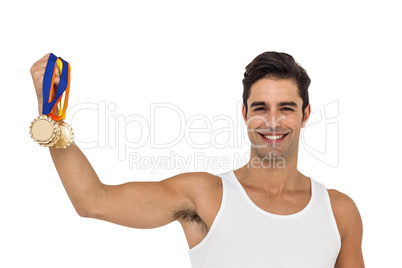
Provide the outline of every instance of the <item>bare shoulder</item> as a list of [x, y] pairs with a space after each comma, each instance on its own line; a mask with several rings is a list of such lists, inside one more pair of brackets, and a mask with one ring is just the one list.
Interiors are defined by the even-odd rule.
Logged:
[[200, 204], [205, 204], [209, 200], [216, 198], [220, 199], [222, 190], [222, 181], [220, 177], [206, 172], [190, 172], [186, 173], [183, 173], [169, 178], [163, 181], [162, 182], [175, 191], [178, 191], [187, 196], [192, 202], [195, 207], [200, 207]]
[[211, 190], [222, 186], [221, 180], [218, 176], [205, 172], [186, 172], [188, 173], [183, 173], [169, 178], [162, 181], [163, 183], [174, 186], [180, 186], [180, 189], [190, 193], [194, 191], [203, 190]]
[[352, 198], [345, 194], [337, 190], [333, 189], [328, 189], [328, 191], [330, 198], [332, 204], [333, 202], [333, 205], [345, 206], [345, 205], [349, 208], [356, 206]]
[[328, 193], [330, 198], [332, 209], [337, 223], [341, 238], [346, 234], [350, 232], [355, 232], [359, 233], [362, 229], [362, 222], [360, 214], [356, 204], [352, 199], [352, 198], [345, 194], [341, 192], [334, 189], [328, 189]]
[[341, 247], [335, 266], [337, 268], [351, 268], [364, 267], [364, 263], [361, 245], [362, 244], [363, 228], [361, 217], [355, 202], [347, 195], [331, 188], [328, 191], [333, 211], [340, 235], [341, 239]]

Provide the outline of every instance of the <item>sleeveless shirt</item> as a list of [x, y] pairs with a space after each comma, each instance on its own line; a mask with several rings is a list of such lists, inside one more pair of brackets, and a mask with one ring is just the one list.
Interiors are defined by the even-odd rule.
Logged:
[[310, 178], [311, 184], [311, 195], [310, 200], [306, 207], [297, 213], [289, 215], [279, 215], [266, 212], [253, 203], [232, 170], [218, 175], [222, 180], [223, 194], [220, 208], [206, 237], [198, 244], [189, 250], [192, 268], [258, 268], [262, 267], [283, 268], [333, 268], [335, 264], [341, 245], [340, 237], [330, 202], [328, 192], [324, 185]]

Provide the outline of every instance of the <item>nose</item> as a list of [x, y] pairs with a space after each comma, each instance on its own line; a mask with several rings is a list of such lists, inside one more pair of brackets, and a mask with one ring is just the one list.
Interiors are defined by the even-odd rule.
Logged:
[[275, 129], [279, 126], [281, 125], [281, 121], [287, 118], [286, 117], [286, 116], [278, 113], [272, 112], [274, 113], [269, 113], [266, 118], [268, 126], [266, 126], [270, 128], [271, 129]]

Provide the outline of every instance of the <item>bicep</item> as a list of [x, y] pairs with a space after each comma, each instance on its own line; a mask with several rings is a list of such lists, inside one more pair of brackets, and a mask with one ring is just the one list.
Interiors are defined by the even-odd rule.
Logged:
[[157, 182], [131, 182], [120, 185], [105, 185], [103, 193], [98, 199], [98, 203], [91, 217], [130, 227], [143, 229], [160, 227], [174, 221], [174, 212], [181, 209], [190, 209], [193, 205], [186, 191], [186, 181], [189, 175], [181, 174], [165, 180]]

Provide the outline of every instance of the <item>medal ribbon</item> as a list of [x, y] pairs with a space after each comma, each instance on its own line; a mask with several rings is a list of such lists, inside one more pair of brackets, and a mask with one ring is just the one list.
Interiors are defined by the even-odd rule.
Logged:
[[[68, 103], [69, 90], [70, 86], [70, 78], [71, 68], [69, 63], [61, 58], [57, 57], [53, 54], [51, 52], [47, 63], [43, 80], [42, 92], [43, 100], [42, 113], [47, 115], [56, 121], [65, 119], [65, 115]], [[56, 92], [54, 92], [54, 80], [57, 66], [60, 71], [60, 81], [58, 86]], [[58, 115], [55, 115], [55, 111], [58, 104], [59, 104], [59, 111]], [[64, 102], [62, 107], [61, 100], [63, 96], [64, 93]]]

